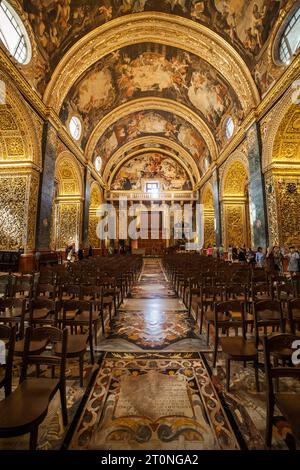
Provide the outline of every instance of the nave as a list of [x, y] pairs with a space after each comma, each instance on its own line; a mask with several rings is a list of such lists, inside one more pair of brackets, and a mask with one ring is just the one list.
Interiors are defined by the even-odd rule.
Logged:
[[[69, 421], [67, 427], [63, 424], [59, 392], [51, 402], [46, 417], [39, 427], [37, 449], [126, 450], [214, 450], [265, 449], [266, 407], [266, 382], [263, 351], [260, 347], [258, 370], [259, 392], [256, 388], [253, 365], [232, 361], [228, 391], [226, 387], [227, 372], [224, 353], [219, 344], [216, 364], [214, 368], [215, 330], [213, 325], [209, 337], [207, 333], [207, 321], [213, 313], [216, 298], [203, 298], [198, 289], [199, 277], [194, 275], [190, 262], [191, 255], [173, 255], [162, 258], [147, 258], [131, 261], [134, 269], [129, 276], [133, 281], [124, 284], [123, 299], [116, 310], [112, 307], [113, 299], [105, 297], [106, 307], [102, 305], [104, 335], [101, 327], [97, 332], [97, 339], [93, 345], [95, 360], [91, 365], [90, 347], [85, 346], [84, 377], [82, 387], [78, 378], [78, 359], [68, 358], [66, 373], [66, 395]], [[289, 422], [278, 411], [273, 428], [272, 449], [293, 449], [295, 444]], [[219, 282], [219, 293], [225, 267], [200, 256], [194, 263], [203, 265], [202, 283], [212, 275], [205, 271], [210, 263]], [[8, 450], [28, 449], [28, 435], [19, 437], [0, 439], [0, 448]], [[60, 300], [66, 305], [71, 301], [69, 316], [74, 308], [78, 292], [71, 282], [68, 289], [65, 278]], [[82, 277], [87, 268], [82, 266], [75, 276], [81, 272], [82, 294], [92, 304], [97, 301], [88, 286], [87, 278]], [[227, 266], [232, 279], [250, 274], [246, 268]], [[105, 268], [125, 273], [124, 266], [120, 270], [120, 259], [111, 258], [105, 262]], [[50, 286], [43, 283], [49, 273], [42, 273], [37, 288], [40, 293], [44, 286], [44, 295], [51, 297]], [[20, 358], [14, 357], [13, 390], [18, 387]], [[45, 310], [35, 307], [34, 316], [37, 323], [46, 324]], [[297, 383], [291, 379], [283, 385], [285, 391], [300, 393]], [[257, 298], [265, 299], [267, 294], [260, 276]], [[242, 303], [241, 289], [232, 289], [235, 304]], [[72, 337], [78, 337], [77, 326], [72, 334], [76, 316], [67, 324]], [[205, 305], [203, 329], [200, 335], [199, 310]], [[231, 314], [226, 320], [230, 329], [232, 324]], [[241, 335], [241, 322], [235, 334]], [[42, 370], [42, 381], [49, 373]], [[250, 340], [254, 338], [253, 328], [250, 332]], [[35, 376], [34, 370], [30, 370], [29, 377]], [[6, 410], [2, 406], [0, 418]], [[74, 272], [68, 274], [70, 281]], [[5, 401], [3, 388], [1, 398]], [[232, 312], [236, 318], [239, 312]], [[20, 290], [28, 288], [24, 284]]]

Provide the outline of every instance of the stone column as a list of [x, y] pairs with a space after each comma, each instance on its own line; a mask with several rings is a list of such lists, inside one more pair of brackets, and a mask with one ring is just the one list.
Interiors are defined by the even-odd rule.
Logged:
[[216, 245], [219, 246], [222, 244], [222, 230], [220, 208], [219, 182], [219, 175], [218, 168], [215, 168], [212, 175], [212, 184], [213, 192], [214, 206], [215, 228], [215, 237]]
[[247, 133], [247, 139], [249, 170], [249, 192], [250, 214], [251, 235], [252, 245], [253, 249], [259, 246], [266, 248], [268, 244], [267, 212], [266, 207], [266, 202], [264, 186], [264, 177], [261, 164], [262, 148], [260, 135], [257, 123], [254, 123]]
[[37, 218], [36, 239], [36, 250], [49, 250], [50, 245], [52, 213], [53, 203], [55, 188], [55, 165], [56, 157], [57, 135], [55, 130], [49, 122], [45, 122], [44, 126], [42, 142], [42, 156], [43, 170], [41, 175], [39, 192]]

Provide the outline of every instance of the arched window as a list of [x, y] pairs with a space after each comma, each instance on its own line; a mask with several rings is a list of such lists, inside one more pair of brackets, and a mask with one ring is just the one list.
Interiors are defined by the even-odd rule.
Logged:
[[98, 155], [95, 159], [94, 165], [96, 170], [96, 171], [100, 173], [102, 166], [102, 158], [99, 156]]
[[0, 4], [0, 38], [3, 43], [12, 56], [21, 64], [25, 64], [29, 62], [31, 58], [31, 47], [28, 35], [24, 26], [21, 20], [13, 8], [4, 0], [2, 0]]
[[227, 139], [229, 140], [232, 136], [234, 132], [234, 128], [235, 128], [233, 119], [231, 118], [233, 117], [229, 117], [226, 119], [225, 126], [225, 134]]
[[293, 56], [300, 47], [300, 8], [299, 6], [290, 19], [281, 37], [279, 44], [279, 56], [281, 63], [288, 64], [291, 60]]
[[82, 126], [81, 122], [79, 118], [75, 116], [73, 116], [70, 121], [69, 124], [69, 128], [71, 136], [76, 140], [79, 140], [81, 136], [82, 130]]

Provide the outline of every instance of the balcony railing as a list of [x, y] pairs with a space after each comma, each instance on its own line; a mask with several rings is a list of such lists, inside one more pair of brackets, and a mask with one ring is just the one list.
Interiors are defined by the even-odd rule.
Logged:
[[124, 191], [120, 190], [118, 191], [106, 191], [105, 196], [106, 200], [115, 201], [122, 199], [127, 198], [128, 201], [195, 201], [199, 200], [199, 196], [198, 191], [165, 191], [154, 193], [150, 193], [131, 191]]

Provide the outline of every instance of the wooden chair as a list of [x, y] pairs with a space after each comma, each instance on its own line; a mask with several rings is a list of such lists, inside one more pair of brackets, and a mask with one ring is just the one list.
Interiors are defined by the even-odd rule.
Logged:
[[289, 300], [295, 298], [295, 287], [292, 282], [285, 282], [284, 284], [282, 283], [276, 284], [276, 296], [277, 300], [281, 301], [284, 306], [286, 306], [287, 305]]
[[[93, 333], [93, 315], [91, 302], [72, 300], [63, 302], [63, 314], [61, 323], [63, 328], [68, 327], [70, 328], [71, 332], [68, 337], [67, 352], [67, 358], [79, 358], [79, 366], [80, 386], [83, 386], [84, 358], [87, 349], [87, 345], [89, 342], [90, 350], [91, 363], [94, 364]], [[61, 352], [59, 344], [55, 351], [58, 356]], [[87, 327], [87, 332], [83, 331], [84, 327]], [[96, 314], [97, 320], [99, 320], [98, 314]], [[78, 333], [78, 328], [80, 329], [80, 333]]]
[[250, 289], [250, 298], [251, 302], [253, 302], [261, 300], [272, 300], [274, 297], [274, 292], [272, 288], [269, 283], [260, 283], [256, 284], [252, 283]]
[[285, 332], [285, 320], [283, 314], [281, 302], [277, 300], [262, 300], [254, 302], [254, 322], [255, 330], [256, 346], [259, 347], [260, 337], [260, 328], [263, 328], [264, 334], [268, 334], [268, 329], [271, 329], [273, 333], [276, 329], [283, 333]]
[[48, 299], [44, 297], [40, 297], [34, 299], [29, 302], [29, 312], [27, 316], [30, 326], [52, 324], [53, 326], [57, 326], [58, 318], [58, 314], [60, 307], [60, 302], [58, 301]]
[[[213, 365], [215, 368], [217, 359], [218, 345], [220, 344], [225, 357], [226, 365], [226, 390], [229, 391], [230, 383], [230, 367], [231, 361], [253, 362], [255, 374], [256, 390], [259, 391], [258, 368], [258, 352], [254, 341], [250, 340], [247, 340], [246, 331], [245, 304], [237, 300], [233, 300], [214, 304], [215, 320], [215, 333], [214, 356]], [[231, 329], [235, 330], [235, 336], [228, 336]], [[226, 337], [219, 337], [220, 330], [226, 333]], [[237, 335], [240, 328], [242, 329], [242, 336]]]
[[[215, 302], [219, 302], [224, 300], [225, 290], [223, 286], [213, 287], [209, 286], [203, 287], [202, 285], [201, 289], [201, 293], [199, 301], [197, 303], [197, 312], [196, 320], [197, 322], [199, 309], [200, 311], [200, 334], [202, 334], [203, 320], [205, 316], [207, 323], [207, 346], [209, 343], [209, 337], [210, 325], [214, 323], [214, 317], [213, 306]], [[210, 311], [207, 310], [210, 309]]]
[[0, 325], [0, 358], [5, 357], [4, 365], [0, 363], [0, 388], [4, 387], [5, 393], [5, 397], [9, 396], [12, 390], [12, 376], [13, 362], [14, 352], [16, 333], [16, 326], [11, 327], [4, 325]]
[[300, 298], [295, 299], [291, 300], [288, 303], [288, 317], [290, 328], [292, 334], [295, 334], [300, 331]]
[[16, 338], [21, 341], [24, 337], [25, 308], [25, 299], [7, 298], [5, 299], [0, 299], [0, 324], [9, 324], [10, 326], [15, 325], [16, 327]]
[[103, 335], [105, 335], [104, 317], [103, 294], [103, 290], [102, 286], [82, 286], [82, 300], [85, 301], [91, 302], [92, 306], [93, 316], [93, 323], [94, 337], [95, 343], [97, 346], [98, 338], [98, 323], [101, 321]]
[[[0, 437], [12, 437], [30, 433], [30, 450], [35, 450], [37, 445], [39, 425], [43, 422], [47, 414], [49, 405], [58, 390], [60, 393], [63, 422], [66, 427], [68, 423], [65, 376], [66, 368], [67, 329], [61, 330], [48, 326], [39, 328], [27, 328], [25, 336], [25, 344], [21, 377], [19, 386], [6, 398], [0, 402]], [[30, 345], [31, 341], [40, 341], [47, 340], [47, 344], [52, 343], [54, 348], [56, 344], [61, 344], [61, 357], [45, 352], [39, 355], [30, 355]], [[37, 370], [44, 365], [51, 367], [52, 375], [56, 366], [60, 367], [60, 373], [58, 378], [31, 377], [27, 377], [28, 369], [29, 365], [35, 365]]]
[[56, 299], [58, 296], [58, 291], [57, 287], [53, 284], [43, 283], [44, 284], [40, 284], [42, 283], [38, 284], [35, 293], [35, 298], [40, 297], [44, 297], [50, 300], [56, 300]]
[[13, 288], [13, 297], [19, 297], [27, 299], [31, 299], [33, 297], [34, 287], [34, 279], [32, 275], [23, 275], [21, 276], [16, 278]]
[[267, 414], [266, 419], [266, 433], [265, 440], [267, 448], [272, 446], [272, 431], [274, 415], [274, 409], [276, 405], [289, 423], [295, 438], [300, 442], [300, 393], [282, 393], [274, 390], [273, 379], [278, 381], [280, 377], [290, 377], [300, 380], [300, 368], [296, 367], [283, 367], [273, 366], [271, 358], [279, 351], [286, 348], [290, 349], [294, 341], [300, 338], [290, 334], [280, 334], [278, 335], [265, 336], [263, 339], [265, 363], [266, 381]]

